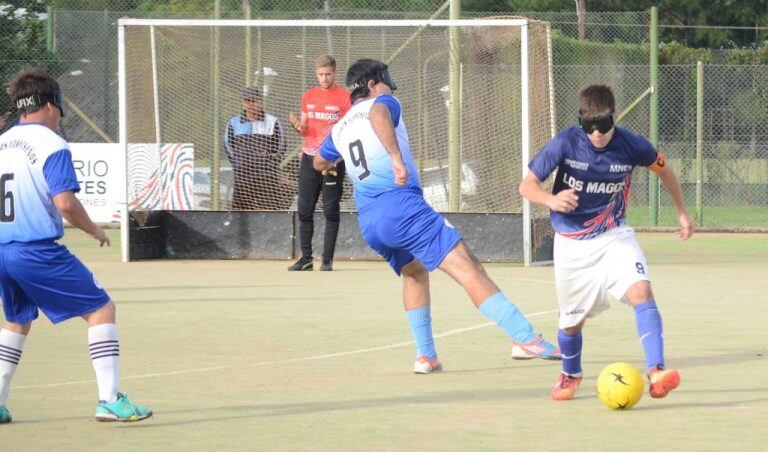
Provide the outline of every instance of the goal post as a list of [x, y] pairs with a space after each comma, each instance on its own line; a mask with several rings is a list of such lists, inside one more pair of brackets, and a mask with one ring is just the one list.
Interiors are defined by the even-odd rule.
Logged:
[[[554, 133], [554, 118], [551, 46], [548, 23], [526, 19], [499, 18], [468, 20], [201, 20], [119, 19], [120, 142], [126, 158], [125, 209], [122, 219], [122, 258], [126, 261], [135, 259], [131, 254], [132, 231], [152, 227], [153, 212], [169, 211], [214, 212], [233, 214], [295, 211], [301, 137], [295, 134], [288, 123], [291, 112], [299, 116], [302, 93], [316, 85], [314, 59], [334, 48], [337, 65], [337, 83], [342, 84], [347, 67], [360, 57], [387, 61], [398, 88], [394, 95], [400, 99], [426, 200], [439, 212], [472, 215], [508, 215], [517, 219], [505, 224], [511, 231], [482, 231], [478, 234], [514, 234], [519, 240], [517, 260], [530, 265], [551, 259], [551, 235], [545, 211], [526, 204], [517, 191], [530, 159]], [[264, 115], [243, 117], [245, 91], [257, 92]], [[351, 187], [347, 186], [341, 210], [354, 211]], [[255, 138], [233, 132], [250, 126]], [[235, 192], [253, 203], [232, 202]]]

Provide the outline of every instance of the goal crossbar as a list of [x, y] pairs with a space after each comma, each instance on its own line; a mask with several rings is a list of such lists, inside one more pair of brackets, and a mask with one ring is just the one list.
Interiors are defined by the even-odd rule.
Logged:
[[248, 26], [263, 27], [284, 27], [289, 25], [293, 27], [330, 27], [337, 26], [360, 27], [456, 27], [464, 26], [475, 27], [498, 27], [523, 26], [530, 23], [530, 19], [483, 19], [471, 20], [467, 19], [449, 20], [324, 20], [320, 19], [314, 20], [227, 20], [205, 19], [146, 19], [124, 18], [118, 20], [118, 26], [179, 26], [244, 27]]

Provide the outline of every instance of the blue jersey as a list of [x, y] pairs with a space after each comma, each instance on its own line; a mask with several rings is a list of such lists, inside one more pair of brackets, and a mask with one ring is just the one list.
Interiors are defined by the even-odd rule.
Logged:
[[[372, 99], [366, 99], [355, 104], [339, 122], [335, 124], [331, 132], [321, 146], [320, 154], [325, 160], [333, 162], [341, 158], [345, 160], [347, 173], [353, 183], [356, 205], [360, 212], [375, 201], [380, 194], [401, 190], [411, 190], [421, 195], [422, 191], [418, 176], [417, 168], [410, 150], [408, 135], [402, 119], [400, 102], [393, 96], [386, 94]], [[395, 177], [391, 167], [392, 160], [371, 126], [369, 118], [369, 110], [377, 103], [384, 103], [388, 107], [391, 114], [397, 140], [409, 177], [404, 186], [398, 186], [394, 181]]]
[[35, 242], [42, 240], [54, 240], [63, 237], [63, 219], [53, 202], [53, 196], [65, 191], [76, 192], [80, 190], [72, 162], [71, 152], [66, 141], [46, 126], [36, 123], [21, 123], [0, 136], [0, 244]]
[[595, 237], [610, 229], [624, 224], [629, 195], [631, 173], [636, 166], [650, 166], [657, 159], [657, 152], [648, 140], [625, 129], [616, 127], [613, 137], [606, 147], [599, 149], [593, 146], [585, 132], [577, 125], [564, 130], [546, 144], [529, 164], [530, 169], [541, 182], [548, 178], [552, 171], [557, 170], [553, 191], [554, 195], [567, 188], [574, 188], [578, 198], [578, 206], [574, 211], [567, 213], [551, 211], [550, 218], [553, 230], [566, 237], [576, 239], [586, 239]]

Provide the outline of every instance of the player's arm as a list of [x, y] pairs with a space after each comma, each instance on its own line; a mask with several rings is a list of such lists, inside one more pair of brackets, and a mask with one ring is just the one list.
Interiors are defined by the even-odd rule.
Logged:
[[315, 170], [321, 172], [325, 171], [329, 168], [342, 160], [342, 157], [336, 148], [331, 134], [330, 132], [321, 145], [318, 152], [313, 159], [313, 166]]
[[663, 153], [657, 151], [657, 157], [653, 164], [649, 165], [649, 170], [658, 174], [659, 178], [675, 204], [677, 210], [678, 220], [681, 228], [678, 234], [682, 240], [687, 240], [693, 233], [693, 224], [688, 214], [683, 201], [682, 190], [675, 172], [666, 161]]
[[394, 124], [392, 118], [392, 113], [387, 105], [383, 103], [374, 103], [369, 113], [369, 117], [373, 130], [392, 160], [392, 169], [395, 176], [395, 184], [402, 186], [408, 181], [408, 172], [403, 161], [401, 152], [397, 141]]
[[578, 207], [578, 196], [574, 189], [570, 189], [562, 190], [555, 195], [544, 189], [542, 183], [533, 171], [530, 170], [519, 186], [519, 190], [520, 194], [531, 202], [545, 206], [551, 210], [561, 212], [570, 212], [574, 210]]
[[55, 206], [68, 223], [87, 233], [99, 241], [102, 247], [105, 243], [109, 246], [110, 242], [101, 228], [93, 223], [80, 202], [75, 196], [75, 192], [80, 190], [72, 161], [71, 152], [67, 147], [49, 155], [43, 167], [43, 173]]
[[81, 203], [76, 197], [73, 191], [64, 191], [53, 196], [53, 202], [64, 218], [69, 224], [85, 232], [100, 242], [100, 246], [110, 245], [110, 241], [102, 229], [91, 220]]
[[289, 119], [291, 126], [298, 135], [302, 136], [306, 136], [307, 115], [303, 110], [298, 118], [292, 111], [289, 115]]

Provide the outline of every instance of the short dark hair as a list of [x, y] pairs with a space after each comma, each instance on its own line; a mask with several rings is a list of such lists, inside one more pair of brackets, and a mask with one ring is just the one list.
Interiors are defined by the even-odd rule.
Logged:
[[[20, 71], [12, 80], [8, 90], [13, 104], [16, 105], [18, 100], [27, 98], [31, 96], [50, 96], [59, 91], [60, 89], [58, 82], [47, 74], [43, 69], [28, 69]], [[33, 113], [42, 109], [44, 105], [28, 105], [18, 109], [20, 115], [24, 115]]]
[[603, 114], [607, 109], [611, 112], [615, 112], [615, 99], [612, 91], [610, 87], [605, 85], [590, 85], [582, 90], [579, 95], [579, 115], [585, 117], [594, 117]]
[[246, 87], [242, 92], [243, 100], [248, 101], [260, 101], [263, 99], [261, 91], [256, 87]]
[[371, 94], [366, 83], [371, 80], [379, 81], [379, 74], [388, 69], [387, 65], [379, 60], [369, 59], [359, 59], [349, 67], [346, 76], [346, 84], [351, 90], [350, 97], [353, 104], [357, 99], [367, 97]]

